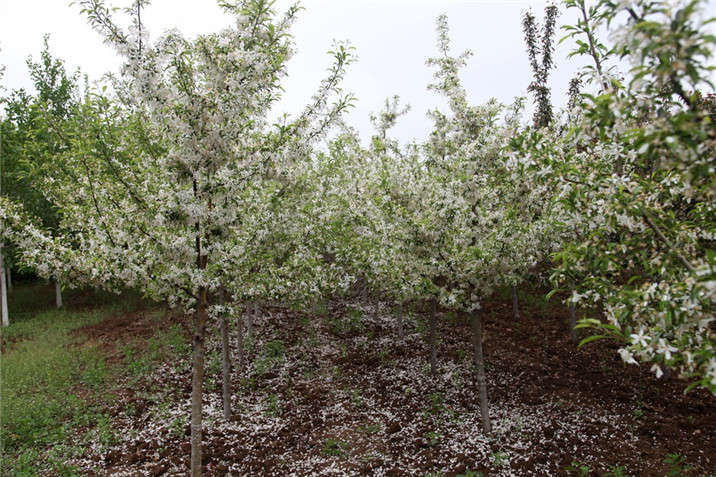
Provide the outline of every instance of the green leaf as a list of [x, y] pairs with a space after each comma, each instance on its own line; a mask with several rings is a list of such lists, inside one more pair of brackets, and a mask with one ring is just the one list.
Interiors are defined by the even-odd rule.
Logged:
[[581, 348], [582, 346], [594, 341], [606, 338], [609, 336], [605, 335], [594, 335], [586, 338], [581, 341], [577, 346]]

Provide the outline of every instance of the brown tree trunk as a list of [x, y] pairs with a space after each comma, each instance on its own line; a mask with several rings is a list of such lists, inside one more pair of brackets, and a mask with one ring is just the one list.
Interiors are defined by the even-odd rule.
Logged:
[[[226, 312], [221, 313], [220, 321], [222, 344], [222, 365], [223, 381], [222, 386], [223, 408], [224, 417], [227, 421], [231, 419], [232, 414], [231, 405], [231, 368], [229, 342], [229, 333]], [[219, 293], [219, 304], [223, 306], [224, 304], [224, 293], [222, 289]]]
[[192, 343], [193, 347], [192, 374], [191, 415], [191, 477], [200, 477], [202, 473], [202, 421], [203, 399], [204, 356], [205, 336], [207, 317], [207, 291], [204, 287], [200, 292], [200, 296], [194, 318], [194, 326]]
[[253, 330], [254, 318], [258, 317], [258, 302], [254, 301], [253, 304], [253, 312], [248, 312], [247, 328], [247, 332], [249, 340], [253, 342], [254, 333]]
[[488, 407], [486, 387], [486, 382], [484, 365], [483, 348], [482, 344], [483, 336], [482, 323], [481, 316], [478, 311], [474, 311], [472, 317], [472, 330], [473, 334], [472, 338], [474, 351], [473, 357], [474, 373], [475, 371], [478, 386], [481, 416], [482, 416], [483, 427], [486, 433], [491, 433], [491, 424], [488, 411]]
[[429, 334], [430, 356], [430, 372], [434, 377], [437, 373], [437, 361], [436, 338], [436, 330], [437, 308], [437, 301], [433, 301], [432, 306], [432, 310], [430, 315], [429, 324]]
[[516, 285], [512, 287], [512, 297], [513, 313], [513, 317], [516, 324], [519, 320], [519, 313], [518, 294], [517, 287]]
[[[238, 357], [238, 369], [242, 369], [244, 360], [244, 325], [243, 314], [240, 315], [237, 321], [237, 337], [238, 341], [237, 345]], [[245, 310], [248, 311], [250, 307], [246, 306]]]
[[63, 304], [62, 297], [62, 292], [60, 283], [57, 281], [55, 282], [56, 300], [56, 308], [58, 309], [62, 308]]
[[577, 331], [576, 326], [576, 308], [574, 303], [570, 301], [569, 308], [569, 314], [570, 320], [569, 324], [570, 328], [570, 337], [574, 344], [578, 343]]

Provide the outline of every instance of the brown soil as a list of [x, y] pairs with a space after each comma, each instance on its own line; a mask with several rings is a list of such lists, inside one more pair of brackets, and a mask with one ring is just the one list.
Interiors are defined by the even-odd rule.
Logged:
[[131, 345], [133, 349], [140, 351], [145, 348], [147, 340], [156, 334], [161, 330], [166, 329], [174, 323], [181, 323], [182, 316], [159, 311], [151, 312], [145, 310], [113, 315], [98, 323], [81, 327], [72, 331], [78, 347], [88, 343], [100, 347], [106, 357], [107, 363], [116, 363], [125, 358], [121, 350], [124, 345]]
[[[351, 315], [345, 303], [334, 303], [325, 319], [276, 308], [264, 309], [262, 317], [255, 325], [256, 339], [247, 365], [233, 374], [235, 417], [228, 424], [220, 418], [220, 367], [211, 364], [218, 340], [209, 345], [205, 408], [204, 461], [206, 475], [423, 475], [438, 471], [447, 476], [472, 471], [491, 475], [578, 475], [567, 468], [575, 463], [589, 466], [592, 475], [609, 475], [622, 465], [630, 476], [664, 476], [675, 467], [664, 462], [668, 454], [678, 453], [690, 469], [678, 475], [707, 476], [716, 470], [716, 398], [700, 389], [684, 395], [686, 383], [675, 378], [657, 380], [646, 366], [625, 365], [618, 357], [614, 343], [597, 342], [578, 349], [569, 341], [567, 312], [560, 305], [523, 306], [519, 324], [512, 322], [510, 302], [495, 300], [484, 309], [486, 336], [485, 348], [491, 416], [496, 429], [490, 437], [481, 431], [476, 389], [469, 366], [470, 328], [464, 320], [445, 314], [439, 324], [439, 374], [427, 377], [428, 349], [418, 320], [407, 324], [408, 338], [397, 341], [394, 321], [377, 304], [362, 305], [364, 319], [354, 329], [344, 324]], [[139, 387], [117, 387], [123, 401], [113, 412], [123, 442], [102, 454], [89, 453], [76, 463], [92, 475], [186, 475], [190, 447], [186, 422], [190, 384], [188, 357], [161, 367]], [[137, 314], [122, 316], [77, 331], [80, 335], [104, 343], [109, 354], [116, 353], [115, 343], [129, 335], [145, 339], [162, 326]], [[280, 340], [283, 348], [272, 358], [272, 344]], [[143, 386], [161, 391], [147, 393]]]

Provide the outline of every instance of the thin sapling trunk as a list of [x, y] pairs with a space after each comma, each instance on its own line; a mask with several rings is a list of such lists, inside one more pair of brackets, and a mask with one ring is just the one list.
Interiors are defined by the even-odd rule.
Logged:
[[248, 337], [251, 342], [253, 342], [254, 333], [253, 330], [254, 319], [258, 317], [258, 302], [254, 301], [253, 304], [253, 312], [248, 312], [247, 331]]
[[[240, 313], [237, 323], [237, 340], [238, 368], [241, 369], [243, 368], [244, 356], [244, 322], [243, 317]], [[246, 306], [246, 311], [248, 311], [248, 306]]]
[[570, 328], [570, 337], [574, 344], [577, 344], [578, 341], [576, 325], [576, 308], [574, 302], [570, 302], [569, 307], [569, 316], [570, 320], [569, 324]]
[[[9, 326], [8, 306], [7, 299], [7, 289], [5, 277], [4, 272], [0, 278], [0, 297], [1, 305], [0, 303], [1, 312], [0, 310], [2, 326], [4, 327]], [[0, 269], [4, 269], [3, 264], [2, 247], [2, 243], [0, 243]]]
[[204, 361], [205, 334], [207, 318], [207, 292], [205, 288], [200, 291], [200, 298], [194, 318], [194, 326], [192, 343], [193, 347], [192, 372], [191, 417], [191, 477], [200, 477], [202, 473], [202, 428]]
[[[573, 343], [576, 344], [578, 343], [578, 339], [576, 325], [576, 306], [574, 302], [570, 298], [569, 305], [569, 318], [570, 336]], [[572, 284], [572, 295], [574, 295], [574, 287]]]
[[6, 267], [6, 278], [7, 283], [6, 285], [8, 294], [9, 293], [13, 292], [13, 287], [11, 269], [10, 267]]
[[484, 429], [487, 434], [491, 433], [491, 424], [488, 411], [485, 371], [484, 367], [483, 344], [482, 346], [483, 335], [481, 315], [475, 310], [472, 315], [472, 338], [474, 351], [473, 358], [474, 371], [475, 371], [479, 394], [479, 402], [482, 420]]
[[[222, 311], [220, 317], [220, 321], [222, 344], [222, 366], [223, 380], [222, 387], [223, 407], [224, 417], [227, 421], [231, 419], [232, 414], [231, 405], [231, 368], [229, 342], [229, 330], [226, 313]], [[219, 293], [219, 303], [222, 307], [224, 304], [224, 293], [222, 289]]]
[[517, 286], [513, 284], [512, 291], [512, 295], [513, 315], [514, 321], [516, 324], [519, 320], [519, 308], [518, 295]]
[[437, 302], [433, 300], [432, 306], [432, 310], [430, 315], [429, 324], [429, 335], [430, 357], [430, 372], [433, 377], [437, 374], [437, 361], [436, 338], [436, 330], [437, 308]]
[[62, 295], [62, 290], [59, 281], [55, 281], [55, 286], [56, 304], [56, 308], [59, 309], [63, 306]]

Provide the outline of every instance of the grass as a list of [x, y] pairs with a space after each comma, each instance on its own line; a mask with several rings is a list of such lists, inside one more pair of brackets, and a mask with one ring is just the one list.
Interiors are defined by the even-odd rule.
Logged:
[[96, 386], [103, 383], [107, 373], [103, 357], [95, 346], [74, 346], [75, 338], [69, 334], [71, 330], [100, 321], [104, 314], [96, 312], [80, 312], [52, 311], [38, 314], [31, 318], [10, 325], [3, 334], [3, 340], [22, 337], [22, 341], [15, 342], [3, 355], [0, 370], [2, 389], [0, 393], [0, 415], [2, 419], [2, 429], [0, 433], [5, 451], [11, 466], [14, 454], [23, 472], [11, 471], [7, 475], [34, 475], [26, 471], [27, 463], [34, 459], [38, 451], [49, 445], [70, 440], [74, 421], [87, 414], [95, 413], [91, 406], [87, 407], [76, 391], [84, 385]]
[[[118, 434], [104, 410], [111, 403], [113, 394], [106, 391], [124, 369], [106, 364], [104, 354], [97, 344], [90, 341], [85, 342], [71, 331], [81, 327], [98, 323], [110, 315], [136, 308], [140, 300], [127, 300], [125, 295], [120, 306], [117, 300], [110, 302], [111, 295], [82, 292], [83, 312], [71, 308], [54, 310], [54, 288], [50, 300], [46, 300], [49, 288], [42, 284], [18, 286], [9, 297], [11, 325], [2, 329], [2, 355], [0, 361], [0, 437], [3, 458], [0, 464], [0, 475], [35, 476], [43, 469], [50, 470], [52, 475], [67, 476], [81, 475], [66, 461], [81, 454], [87, 441], [105, 448], [117, 442]], [[147, 346], [152, 358], [157, 359], [161, 353], [157, 351], [164, 343]], [[168, 338], [176, 339], [176, 333], [167, 333]]]

